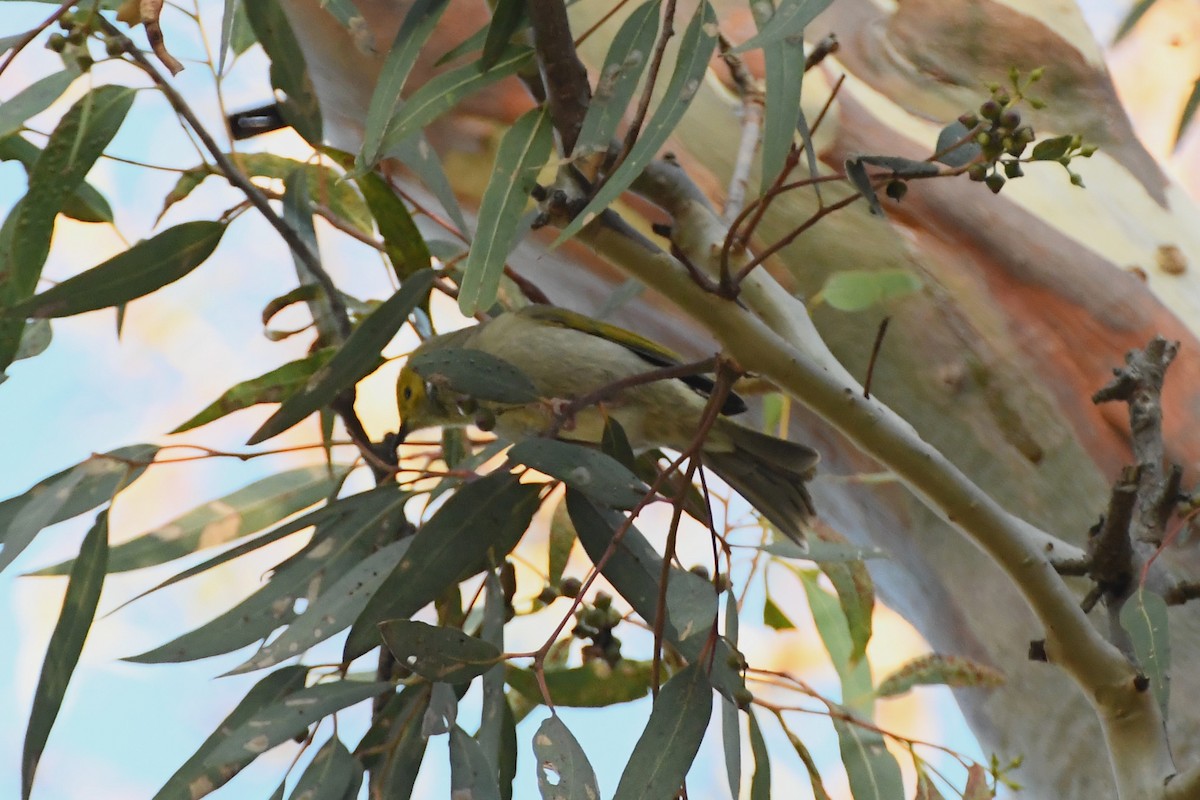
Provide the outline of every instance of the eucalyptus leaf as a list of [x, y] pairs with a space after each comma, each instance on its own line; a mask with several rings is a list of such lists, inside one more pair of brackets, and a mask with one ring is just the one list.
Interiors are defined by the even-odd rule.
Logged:
[[[979, 144], [973, 140], [963, 141], [970, 131], [962, 122], [956, 120], [943, 128], [939, 135], [935, 148], [936, 160], [949, 166], [957, 168], [964, 166], [975, 160], [981, 154], [982, 150]], [[959, 142], [964, 142], [955, 147], [951, 147]]]
[[35, 81], [7, 100], [0, 104], [0, 139], [19, 131], [29, 119], [45, 110], [63, 95], [81, 73], [76, 69], [65, 69]]
[[373, 775], [373, 785], [378, 785], [384, 798], [406, 799], [410, 797], [426, 750], [427, 739], [422, 733], [422, 722], [430, 702], [431, 688], [426, 682], [404, 687], [387, 701], [379, 713], [373, 716], [371, 727], [356, 748], [356, 757]]
[[[611, 666], [595, 659], [579, 667], [545, 670], [544, 677], [546, 688], [555, 706], [570, 707], [598, 708], [637, 700], [649, 694], [652, 675], [652, 662], [623, 659]], [[543, 702], [539, 681], [532, 671], [510, 665], [506, 669], [506, 680], [513, 690], [533, 703]]]
[[475, 800], [501, 800], [501, 796], [496, 772], [476, 740], [458, 726], [451, 728], [449, 745], [451, 773], [450, 777], [451, 789], [451, 797]]
[[320, 749], [306, 768], [290, 794], [290, 800], [342, 800], [347, 797], [357, 798], [363, 775], [363, 768], [340, 740], [335, 735]]
[[532, 380], [522, 371], [505, 360], [480, 350], [461, 348], [442, 347], [420, 353], [408, 360], [408, 367], [435, 386], [479, 400], [516, 405], [537, 401], [538, 395]]
[[[761, 189], [764, 194], [782, 170], [792, 146], [802, 112], [800, 107], [805, 61], [803, 30], [796, 34], [763, 45], [765, 77], [765, 102], [762, 138]], [[760, 0], [749, 4], [759, 31], [768, 30], [779, 14], [771, 0]]]
[[814, 301], [821, 300], [839, 311], [850, 312], [861, 311], [919, 291], [923, 285], [919, 276], [907, 269], [898, 268], [879, 270], [840, 270], [829, 275]]
[[277, 0], [243, 0], [242, 4], [254, 33], [271, 60], [270, 75], [271, 86], [286, 98], [280, 103], [280, 110], [285, 120], [308, 142], [315, 147], [321, 144], [323, 127], [317, 95], [308, 73], [303, 52], [292, 30], [286, 15]]
[[556, 478], [609, 507], [629, 509], [637, 505], [649, 490], [632, 472], [608, 455], [584, 445], [542, 438], [531, 438], [518, 443], [509, 451], [509, 458], [514, 462], [523, 464]]
[[917, 685], [943, 685], [957, 688], [964, 687], [996, 687], [1004, 684], [1004, 674], [993, 668], [966, 658], [932, 653], [909, 660], [883, 679], [876, 688], [876, 694], [881, 697], [891, 697], [902, 695]]
[[733, 53], [741, 53], [802, 35], [808, 24], [830, 5], [833, 0], [782, 0], [770, 18], [760, 25], [757, 34], [733, 49]]
[[849, 781], [851, 792], [855, 800], [906, 800], [899, 764], [887, 749], [882, 735], [875, 729], [834, 717], [832, 721], [838, 737], [840, 753]]
[[432, 682], [440, 682], [453, 684], [469, 682], [494, 666], [501, 658], [501, 651], [492, 644], [468, 635], [459, 629], [435, 626], [419, 621], [396, 619], [380, 623], [380, 629], [384, 642], [399, 664]]
[[694, 636], [707, 636], [712, 633], [712, 626], [717, 616], [717, 596], [712, 583], [699, 575], [686, 571], [674, 571], [670, 574], [666, 598], [668, 615], [678, 631], [681, 639], [686, 640]]
[[537, 766], [538, 786], [543, 800], [595, 800], [601, 796], [596, 775], [583, 749], [567, 727], [558, 716], [552, 715], [542, 722], [533, 738], [533, 748]]
[[1121, 626], [1129, 633], [1140, 669], [1150, 681], [1150, 687], [1165, 719], [1168, 713], [1169, 701], [1171, 656], [1167, 609], [1166, 603], [1160, 595], [1140, 587], [1121, 607], [1119, 618]]

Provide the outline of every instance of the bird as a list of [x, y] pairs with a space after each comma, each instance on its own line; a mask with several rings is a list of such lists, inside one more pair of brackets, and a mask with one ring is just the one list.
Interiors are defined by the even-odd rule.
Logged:
[[[397, 403], [401, 421], [398, 442], [419, 429], [465, 427], [483, 420], [499, 436], [512, 442], [550, 433], [565, 441], [599, 444], [608, 418], [617, 420], [636, 454], [659, 448], [682, 451], [693, 445], [715, 381], [703, 374], [623, 386], [589, 408], [576, 409], [565, 425], [557, 415], [564, 404], [656, 368], [681, 364], [680, 358], [671, 351], [635, 333], [573, 311], [545, 304], [535, 304], [497, 315], [473, 326], [428, 338], [411, 353], [397, 380]], [[741, 398], [730, 392], [699, 450], [701, 461], [740, 494], [780, 531], [802, 547], [816, 510], [805, 484], [813, 475], [820, 456], [812, 447], [763, 433], [734, 418], [748, 408]], [[528, 378], [538, 399], [533, 402], [500, 402], [471, 397], [455, 390], [437, 370], [413, 368], [422, 356], [451, 348], [481, 351], [519, 370]]]

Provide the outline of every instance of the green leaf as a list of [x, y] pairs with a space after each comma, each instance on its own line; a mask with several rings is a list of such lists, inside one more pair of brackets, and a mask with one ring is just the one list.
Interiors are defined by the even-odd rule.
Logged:
[[875, 690], [878, 697], [891, 697], [901, 695], [918, 685], [943, 685], [953, 687], [996, 687], [1002, 685], [1005, 679], [1003, 673], [989, 666], [962, 657], [928, 654], [908, 661], [885, 678]]
[[494, 304], [507, 256], [517, 238], [526, 232], [517, 224], [540, 172], [549, 157], [553, 143], [553, 130], [548, 110], [541, 108], [528, 112], [518, 119], [501, 139], [489, 181], [482, 198], [478, 217], [479, 223], [467, 260], [458, 298], [459, 309], [467, 317]]
[[1039, 141], [1034, 147], [1030, 156], [1031, 160], [1038, 161], [1055, 161], [1063, 157], [1070, 149], [1074, 137], [1071, 133]]
[[306, 384], [313, 374], [322, 368], [334, 354], [336, 348], [323, 348], [302, 359], [290, 362], [253, 379], [241, 382], [228, 389], [215, 401], [171, 432], [175, 434], [199, 427], [234, 412], [257, 404], [283, 402]]
[[871, 178], [866, 171], [866, 164], [859, 158], [852, 158], [845, 161], [844, 166], [847, 178], [863, 198], [867, 200], [872, 216], [884, 216], [884, 212], [880, 204]]
[[14, 361], [30, 358], [39, 355], [47, 349], [52, 339], [52, 329], [48, 320], [39, 319], [26, 322], [19, 346], [13, 358]]
[[33, 293], [49, 250], [56, 217], [69, 197], [76, 191], [92, 167], [116, 134], [133, 103], [136, 90], [118, 85], [102, 85], [83, 96], [62, 117], [30, 171], [28, 192], [20, 202], [10, 243], [11, 271], [6, 276], [0, 270], [0, 280], [11, 282], [17, 298], [24, 298]]
[[334, 682], [320, 684], [296, 691], [259, 710], [243, 723], [230, 732], [203, 760], [206, 767], [243, 764], [272, 748], [307, 731], [309, 725], [346, 707], [394, 690], [394, 686], [386, 682], [363, 683], [355, 681], [341, 680]]
[[626, 432], [614, 416], [608, 416], [605, 420], [605, 425], [600, 443], [601, 451], [628, 469], [632, 472], [637, 469], [636, 458]]
[[1165, 719], [1168, 713], [1169, 699], [1171, 657], [1166, 604], [1162, 597], [1143, 588], [1139, 588], [1122, 606], [1119, 616], [1120, 624], [1130, 635], [1139, 667], [1149, 680], [1151, 689]]
[[71, 573], [59, 618], [51, 637], [34, 697], [22, 757], [22, 799], [29, 798], [36, 770], [93, 620], [105, 578], [108, 549], [108, 514], [103, 510], [83, 541], [76, 564]]
[[765, 601], [763, 612], [763, 623], [775, 630], [791, 630], [795, 629], [795, 625], [768, 595]]
[[583, 121], [574, 152], [580, 155], [607, 149], [629, 107], [641, 77], [649, 65], [657, 36], [661, 6], [660, 0], [650, 0], [632, 11], [613, 38], [600, 73], [594, 93]]
[[609, 177], [583, 210], [564, 228], [553, 244], [557, 246], [571, 237], [618, 198], [643, 171], [667, 140], [690, 105], [700, 86], [715, 46], [717, 29], [715, 14], [708, 0], [704, 0], [698, 8], [682, 37], [673, 73], [660, 104], [647, 121], [625, 160]]
[[635, 800], [672, 797], [679, 789], [698, 752], [712, 712], [712, 689], [702, 664], [692, 664], [671, 678], [663, 687], [654, 703], [649, 720], [622, 775], [613, 800]]
[[906, 800], [899, 764], [887, 749], [882, 737], [877, 731], [834, 717], [832, 721], [838, 736], [840, 753], [849, 781], [852, 796], [857, 800]]
[[888, 557], [884, 551], [875, 547], [861, 548], [850, 544], [812, 539], [808, 541], [808, 549], [804, 550], [792, 541], [781, 539], [758, 548], [777, 557], [811, 561], [817, 563], [831, 563], [848, 562]]
[[509, 452], [509, 460], [526, 465], [560, 480], [604, 505], [615, 508], [630, 509], [643, 499], [649, 490], [632, 472], [611, 457], [597, 450], [578, 444], [543, 438], [531, 438], [516, 444]]
[[[802, 29], [794, 35], [769, 43], [763, 47], [765, 75], [765, 102], [762, 135], [761, 192], [765, 193], [782, 170], [793, 143], [801, 113], [800, 105], [805, 61], [803, 34]], [[772, 20], [778, 19], [779, 15], [769, 0], [749, 4], [760, 34], [771, 25]]]
[[496, 0], [481, 53], [480, 64], [483, 69], [489, 69], [499, 60], [513, 37], [522, 26], [527, 24], [526, 3], [522, 0]]
[[[587, 496], [568, 486], [566, 498], [569, 513], [583, 547], [594, 563], [604, 563], [601, 574], [645, 621], [652, 624], [658, 612], [659, 580], [662, 558], [635, 526], [629, 526], [614, 552], [605, 557], [615, 532], [627, 520], [618, 512], [599, 507]], [[730, 700], [746, 685], [735, 665], [741, 659], [726, 639], [719, 637], [714, 648], [708, 648], [708, 637], [694, 636], [683, 640], [669, 615], [663, 627], [665, 640], [669, 642], [691, 663], [703, 662], [710, 670], [708, 674], [713, 686]], [[672, 572], [672, 580], [681, 571]]]
[[44, 528], [91, 510], [108, 501], [138, 478], [154, 458], [159, 448], [151, 445], [134, 445], [91, 457], [77, 465], [43, 480], [19, 496], [0, 503], [0, 539], [5, 545], [0, 554], [0, 571], [8, 566]]
[[[623, 659], [611, 666], [601, 660], [592, 660], [579, 667], [563, 669], [548, 669], [544, 676], [547, 689], [555, 706], [599, 708], [637, 700], [649, 694], [652, 675], [652, 662]], [[508, 665], [505, 680], [519, 694], [535, 704], [543, 702], [541, 691], [536, 677], [532, 671]]]
[[394, 144], [386, 155], [397, 159], [406, 167], [416, 174], [426, 188], [432, 192], [446, 213], [457, 227], [457, 232], [464, 237], [469, 236], [469, 229], [453, 188], [437, 153], [422, 132], [418, 132]]
[[730, 700], [723, 697], [721, 701], [722, 733], [723, 750], [727, 783], [732, 798], [738, 798], [740, 794], [742, 768], [741, 757], [741, 732], [739, 712], [738, 707]]
[[450, 731], [450, 737], [451, 797], [475, 800], [501, 800], [496, 771], [488, 760], [478, 742], [456, 724]]
[[[402, 283], [417, 272], [431, 266], [431, 258], [428, 246], [403, 201], [381, 177], [372, 171], [356, 176], [355, 180], [364, 197], [384, 241], [386, 253], [397, 277]], [[326, 151], [344, 167], [348, 168], [353, 165], [349, 154], [334, 154], [328, 147]]]
[[[323, 500], [336, 491], [345, 475], [345, 466], [332, 471], [322, 464], [287, 471], [260, 480], [221, 498], [206, 503], [159, 527], [112, 548], [109, 558], [109, 571], [115, 573], [138, 569], [167, 562], [207, 548], [221, 545], [249, 535]], [[72, 560], [33, 573], [37, 575], [62, 575], [71, 569]]]
[[249, 439], [249, 444], [257, 444], [283, 432], [334, 400], [342, 391], [353, 386], [380, 365], [380, 352], [388, 344], [416, 307], [424, 302], [432, 286], [434, 276], [432, 271], [423, 271], [412, 276], [395, 294], [382, 304], [355, 329], [325, 367], [315, 373], [302, 390], [291, 396]]
[[854, 646], [847, 621], [838, 600], [820, 587], [816, 575], [807, 571], [796, 571], [805, 590], [814, 622], [842, 685], [843, 704], [863, 714], [870, 714], [873, 696], [869, 663], [866, 657], [853, 661]]
[[533, 738], [533, 749], [537, 764], [538, 786], [543, 800], [595, 800], [601, 796], [595, 773], [582, 747], [559, 717], [552, 715], [542, 722]]
[[[505, 691], [505, 661], [499, 657], [494, 665], [483, 673], [480, 723], [475, 736], [488, 760], [496, 767], [499, 774], [506, 746], [505, 740], [509, 733], [506, 719], [512, 718]], [[501, 581], [500, 573], [508, 570], [511, 564], [506, 563], [498, 568], [489, 570], [485, 573], [483, 618], [479, 628], [479, 639], [500, 653], [504, 651], [504, 629], [510, 604]], [[501, 777], [502, 794], [511, 794], [511, 786], [506, 788]], [[511, 733], [515, 738], [515, 726]], [[515, 752], [515, 741], [512, 745]]]
[[287, 19], [277, 0], [257, 0], [242, 3], [255, 35], [271, 60], [270, 77], [272, 87], [286, 96], [279, 106], [282, 116], [305, 140], [315, 147], [322, 143], [322, 121], [316, 93], [307, 71], [304, 56]]
[[153, 800], [194, 800], [201, 795], [195, 790], [200, 789], [206, 794], [219, 788], [232, 778], [255, 756], [247, 753], [238, 761], [215, 767], [206, 767], [207, 756], [216, 749], [229, 734], [243, 725], [262, 709], [272, 706], [304, 686], [307, 675], [306, 667], [295, 666], [279, 669], [260, 680], [191, 757], [181, 766], [155, 795]]
[[847, 624], [852, 646], [849, 656], [850, 665], [857, 664], [866, 654], [866, 649], [872, 634], [872, 619], [875, 597], [873, 582], [863, 562], [821, 563], [820, 568], [834, 587]]
[[750, 790], [750, 800], [770, 800], [771, 794], [771, 772], [769, 754], [764, 737], [755, 715], [751, 709], [748, 713], [750, 744], [755, 763], [755, 771], [752, 778]]
[[235, 22], [239, 12], [245, 14], [241, 0], [224, 0], [224, 8], [221, 22], [217, 64], [217, 75], [224, 74], [226, 60], [229, 49]]
[[345, 647], [346, 659], [354, 658], [379, 644], [378, 623], [386, 620], [407, 618], [440, 595], [444, 589], [501, 560], [510, 552], [526, 529], [540, 502], [540, 486], [520, 483], [516, 476], [500, 471], [464, 485], [421, 527], [401, 561], [376, 592], [352, 628]]
[[359, 171], [364, 172], [374, 167], [382, 156], [383, 141], [388, 131], [389, 124], [398, 114], [403, 104], [402, 91], [411, 71], [448, 4], [448, 0], [416, 0], [408, 10], [385, 59], [374, 88], [365, 120], [362, 148], [357, 161]]
[[1113, 39], [1114, 45], [1127, 35], [1136, 25], [1141, 18], [1158, 0], [1138, 0], [1131, 7], [1117, 29]]
[[335, 735], [319, 750], [302, 775], [289, 796], [291, 800], [342, 800], [347, 797], [357, 798], [363, 775], [363, 768], [340, 740]]
[[878, 270], [843, 270], [831, 273], [817, 296], [813, 298], [814, 302], [824, 301], [837, 310], [848, 312], [860, 311], [918, 291], [922, 288], [922, 281], [916, 274], [906, 268]]
[[736, 54], [759, 48], [795, 37], [802, 37], [804, 28], [831, 4], [832, 0], [782, 0], [772, 16], [767, 20], [760, 24], [758, 33], [740, 45], [734, 48], [732, 52]]
[[380, 713], [374, 716], [371, 727], [356, 748], [356, 755], [364, 766], [371, 771], [383, 797], [398, 800], [407, 800], [411, 795], [425, 752], [428, 739], [422, 732], [422, 721], [430, 703], [430, 684], [419, 683], [403, 688], [386, 703]]
[[575, 529], [571, 522], [565, 502], [560, 502], [556, 507], [550, 523], [548, 551], [547, 585], [555, 587], [560, 583], [577, 538]]
[[712, 582], [689, 571], [674, 571], [669, 574], [666, 600], [668, 616], [677, 629], [682, 640], [687, 640], [694, 636], [710, 636], [717, 613], [717, 597]]
[[112, 306], [118, 306], [157, 290], [184, 277], [206, 260], [215, 249], [226, 229], [225, 224], [211, 221], [191, 221], [168, 229], [148, 240], [143, 241], [97, 266], [71, 278], [7, 310], [8, 315], [30, 317], [65, 317]]
[[408, 367], [426, 380], [444, 389], [476, 399], [514, 405], [526, 404], [536, 401], [538, 397], [535, 385], [525, 373], [508, 362], [481, 350], [443, 347], [420, 353], [408, 360]]
[[491, 68], [483, 70], [479, 62], [473, 62], [456, 69], [440, 74], [428, 81], [410, 97], [388, 122], [379, 151], [386, 157], [402, 142], [454, 107], [465, 97], [488, 87], [530, 65], [533, 60], [533, 50], [522, 46], [508, 46]]
[[7, 100], [0, 104], [0, 138], [6, 137], [20, 130], [27, 120], [45, 110], [63, 95], [74, 81], [81, 73], [76, 69], [71, 68], [47, 76], [31, 84]]
[[382, 621], [380, 629], [384, 642], [400, 664], [432, 682], [440, 682], [452, 684], [467, 683], [492, 668], [501, 658], [501, 651], [492, 644], [468, 635], [459, 629], [430, 625], [423, 622], [404, 619]]
[[955, 168], [964, 166], [973, 161], [983, 152], [978, 142], [970, 140], [951, 149], [952, 145], [963, 140], [970, 131], [962, 122], [956, 120], [945, 127], [940, 133], [934, 149], [935, 154], [939, 154], [936, 160], [947, 165]]
[[378, 541], [392, 538], [405, 523], [404, 506], [410, 496], [392, 485], [355, 496], [356, 502], [348, 505], [351, 513], [328, 516], [319, 524], [310, 541], [301, 551], [276, 567], [267, 583], [235, 606], [207, 623], [159, 647], [126, 660], [141, 663], [169, 663], [194, 660], [237, 650], [264, 638], [281, 625], [289, 624], [295, 617], [294, 604], [299, 597], [311, 601], [319, 597], [374, 550]]
[[232, 670], [227, 674], [237, 674], [268, 667], [295, 656], [338, 633], [351, 625], [407, 550], [411, 540], [407, 539], [388, 544], [351, 568], [308, 605], [303, 613], [289, 624], [282, 632], [241, 665]]

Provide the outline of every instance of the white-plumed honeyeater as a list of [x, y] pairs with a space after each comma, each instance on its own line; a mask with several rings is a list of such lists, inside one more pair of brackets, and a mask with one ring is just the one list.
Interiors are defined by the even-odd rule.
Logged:
[[[472, 425], [484, 414], [498, 435], [512, 441], [545, 434], [554, 424], [553, 401], [570, 401], [655, 368], [680, 363], [677, 355], [636, 334], [577, 313], [545, 305], [532, 305], [465, 329], [428, 339], [409, 358], [447, 347], [482, 351], [515, 367], [529, 378], [541, 402], [508, 405], [470, 398], [424, 378], [407, 365], [401, 370], [397, 387], [401, 439], [417, 429]], [[810, 447], [761, 433], [735, 420], [732, 415], [746, 410], [743, 400], [730, 394], [702, 445], [701, 460], [739, 493], [784, 534], [803, 545], [804, 529], [814, 512], [805, 484], [820, 457]], [[614, 418], [623, 428], [635, 453], [662, 447], [682, 451], [692, 445], [701, 424], [713, 382], [703, 375], [654, 381], [625, 388], [592, 407], [581, 409], [556, 433], [561, 440], [600, 443], [607, 418]]]

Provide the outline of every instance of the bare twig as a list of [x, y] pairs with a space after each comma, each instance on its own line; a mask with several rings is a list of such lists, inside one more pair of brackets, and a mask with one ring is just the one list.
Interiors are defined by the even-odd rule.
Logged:
[[875, 368], [881, 348], [890, 320], [890, 316], [883, 318], [879, 325], [873, 344], [864, 381], [863, 390], [863, 394], [864, 398], [870, 398], [870, 390]]
[[591, 89], [586, 70], [576, 52], [563, 0], [529, 0], [529, 15], [533, 31], [534, 45], [546, 88], [548, 105], [552, 121], [560, 137], [563, 155], [568, 157], [573, 150], [591, 99]]
[[40, 23], [15, 42], [5, 58], [0, 64], [0, 74], [2, 74], [21, 52], [26, 47], [41, 33], [61, 17], [72, 6], [79, 0], [65, 0], [59, 7]]
[[742, 132], [733, 171], [731, 175], [721, 219], [728, 226], [739, 216], [743, 208], [754, 157], [759, 147], [764, 108], [764, 96], [762, 88], [739, 56], [731, 52], [731, 43], [721, 33], [718, 37], [718, 45], [723, 59], [729, 69], [742, 100]]

